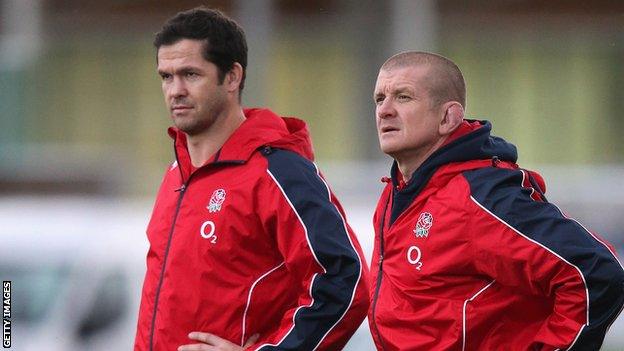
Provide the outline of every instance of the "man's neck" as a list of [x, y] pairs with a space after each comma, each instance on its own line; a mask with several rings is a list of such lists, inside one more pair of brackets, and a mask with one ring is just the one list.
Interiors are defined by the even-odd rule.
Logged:
[[192, 165], [197, 168], [203, 165], [222, 147], [225, 142], [244, 121], [245, 117], [241, 108], [238, 105], [235, 109], [224, 111], [223, 115], [218, 117], [210, 128], [201, 134], [193, 135], [187, 135], [187, 145]]
[[440, 139], [435, 143], [428, 148], [424, 150], [418, 150], [414, 152], [394, 156], [394, 158], [397, 162], [397, 165], [405, 183], [407, 183], [410, 181], [413, 174], [430, 156], [444, 144], [446, 137]]

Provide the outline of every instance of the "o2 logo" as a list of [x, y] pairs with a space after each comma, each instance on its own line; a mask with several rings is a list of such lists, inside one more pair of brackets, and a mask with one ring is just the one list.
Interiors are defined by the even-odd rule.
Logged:
[[200, 230], [200, 235], [205, 239], [209, 239], [212, 244], [216, 244], [217, 240], [217, 236], [215, 233], [215, 224], [211, 221], [210, 220], [203, 223]]
[[408, 263], [414, 266], [417, 270], [421, 270], [422, 264], [421, 258], [422, 256], [421, 250], [416, 246], [412, 246], [408, 248], [407, 253], [407, 259]]

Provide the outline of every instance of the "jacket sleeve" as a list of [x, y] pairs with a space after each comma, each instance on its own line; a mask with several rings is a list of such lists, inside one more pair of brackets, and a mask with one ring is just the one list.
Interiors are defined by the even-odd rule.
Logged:
[[313, 163], [292, 152], [274, 149], [267, 157], [268, 163], [267, 175], [268, 179], [266, 209], [273, 212], [266, 220], [274, 233], [276, 242], [287, 269], [294, 281], [292, 288], [299, 291], [297, 300], [275, 327], [271, 335], [261, 335], [261, 339], [249, 350], [334, 350], [341, 349], [365, 318], [368, 307], [368, 270], [358, 243], [346, 221], [342, 209]]
[[471, 225], [473, 229], [478, 269], [494, 278], [499, 284], [515, 288], [520, 292], [547, 297], [554, 301], [552, 313], [542, 325], [535, 337], [534, 346], [542, 350], [598, 350], [610, 325], [618, 317], [624, 303], [624, 270], [613, 249], [608, 243], [589, 231], [575, 220], [568, 218], [553, 204], [543, 201], [541, 196], [534, 196], [536, 190], [529, 186], [522, 186], [524, 178], [528, 176], [525, 171], [491, 168], [484, 171], [476, 171], [468, 176], [471, 192], [468, 206], [473, 208]]

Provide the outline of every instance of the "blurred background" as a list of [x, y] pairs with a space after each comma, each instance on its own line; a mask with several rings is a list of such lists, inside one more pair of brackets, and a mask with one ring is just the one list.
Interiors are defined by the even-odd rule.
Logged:
[[[464, 72], [468, 90], [467, 115], [472, 118], [492, 120], [495, 133], [518, 146], [521, 166], [540, 171], [547, 181], [546, 195], [562, 209], [611, 241], [621, 254], [624, 250], [624, 150], [621, 136], [624, 132], [624, 1], [451, 0], [301, 0], [173, 1], [125, 0], [0, 0], [0, 275], [0, 279], [13, 281], [13, 350], [131, 350], [147, 246], [144, 231], [162, 174], [173, 158], [172, 143], [166, 133], [169, 122], [155, 68], [153, 37], [165, 20], [176, 12], [200, 5], [216, 6], [234, 18], [246, 29], [250, 52], [243, 102], [247, 106], [267, 106], [283, 115], [300, 117], [309, 123], [318, 163], [338, 195], [370, 261], [373, 233], [370, 219], [391, 161], [380, 152], [376, 137], [372, 93], [379, 66], [392, 54], [407, 50], [433, 51], [453, 59]], [[620, 317], [607, 338], [603, 350], [624, 350], [624, 322]], [[367, 325], [363, 325], [346, 349], [350, 350], [374, 350]]]

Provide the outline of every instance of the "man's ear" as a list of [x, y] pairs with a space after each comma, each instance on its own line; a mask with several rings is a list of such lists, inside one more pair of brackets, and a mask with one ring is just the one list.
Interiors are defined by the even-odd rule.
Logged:
[[459, 103], [455, 101], [450, 101], [443, 104], [441, 110], [443, 116], [440, 122], [439, 129], [439, 133], [445, 136], [449, 135], [457, 129], [461, 124], [464, 118], [464, 110], [463, 106]]
[[227, 86], [227, 91], [231, 93], [239, 91], [239, 88], [242, 81], [243, 73], [243, 68], [238, 62], [234, 62], [232, 68], [227, 72], [223, 83]]

